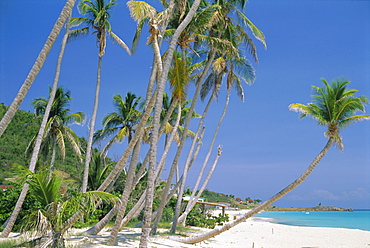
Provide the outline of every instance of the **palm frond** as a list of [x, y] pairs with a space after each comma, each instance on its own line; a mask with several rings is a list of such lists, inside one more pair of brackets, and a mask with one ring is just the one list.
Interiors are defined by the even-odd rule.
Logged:
[[116, 34], [111, 31], [110, 30], [109, 34], [112, 39], [125, 50], [126, 50], [126, 52], [130, 55], [131, 55], [131, 51], [127, 45], [126, 44], [126, 43], [121, 40]]
[[90, 28], [88, 27], [84, 28], [74, 30], [70, 30], [69, 35], [68, 33], [68, 38], [67, 42], [70, 42], [82, 37], [83, 37], [89, 34], [89, 32]]
[[265, 37], [262, 31], [259, 30], [244, 14], [239, 10], [236, 11], [238, 17], [242, 19], [244, 21], [245, 25], [247, 25], [252, 32], [255, 38], [261, 42], [264, 46], [266, 48], [267, 48], [266, 41], [265, 42]]

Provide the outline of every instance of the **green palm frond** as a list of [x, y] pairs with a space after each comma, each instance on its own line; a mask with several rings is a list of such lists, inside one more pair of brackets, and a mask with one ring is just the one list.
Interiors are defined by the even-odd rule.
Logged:
[[302, 104], [293, 104], [289, 105], [290, 110], [296, 111], [301, 113], [300, 119], [301, 118], [309, 116], [317, 120], [319, 125], [326, 125], [328, 128], [324, 135], [330, 138], [334, 138], [336, 145], [343, 151], [343, 144], [339, 133], [341, 129], [355, 122], [363, 120], [370, 120], [370, 115], [355, 115], [357, 111], [365, 112], [365, 105], [369, 103], [367, 98], [363, 96], [357, 97], [353, 95], [358, 91], [356, 90], [346, 88], [350, 81], [339, 79], [333, 80], [330, 84], [324, 79], [320, 79], [324, 84], [322, 87], [312, 86], [313, 90], [312, 98], [315, 101], [306, 105]]
[[240, 10], [237, 10], [236, 12], [238, 16], [242, 21], [243, 19], [244, 24], [247, 25], [252, 32], [255, 38], [259, 40], [264, 46], [266, 49], [267, 47], [267, 43], [266, 45], [265, 37], [262, 31], [259, 30]]
[[89, 33], [90, 28], [88, 27], [79, 29], [73, 30], [71, 30], [68, 35], [68, 39], [67, 42], [70, 42], [82, 37], [88, 35]]
[[186, 94], [186, 85], [188, 84], [189, 80], [189, 74], [188, 69], [186, 63], [184, 63], [183, 59], [175, 56], [174, 61], [174, 65], [170, 72], [169, 79], [170, 86], [172, 90], [172, 94], [173, 96], [181, 101], [185, 100]]
[[42, 172], [40, 173], [32, 173], [28, 181], [31, 187], [32, 192], [36, 199], [41, 203], [43, 207], [45, 207], [54, 202], [55, 202], [59, 201], [60, 197], [59, 191], [62, 183], [62, 179], [53, 174], [51, 178], [49, 178], [49, 173], [47, 172]]

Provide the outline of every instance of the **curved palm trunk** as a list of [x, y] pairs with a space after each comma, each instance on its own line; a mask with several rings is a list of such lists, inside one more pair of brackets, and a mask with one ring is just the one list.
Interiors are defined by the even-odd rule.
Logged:
[[321, 151], [315, 158], [303, 174], [285, 188], [257, 207], [237, 219], [236, 220], [226, 224], [220, 228], [217, 228], [209, 232], [201, 234], [196, 236], [183, 238], [175, 237], [170, 237], [170, 239], [176, 240], [184, 243], [191, 244], [197, 243], [213, 237], [219, 234], [228, 230], [238, 224], [242, 222], [261, 211], [273, 203], [281, 198], [301, 184], [312, 172], [317, 165], [325, 155], [334, 142], [334, 138], [330, 137], [325, 147]]
[[[86, 231], [85, 230], [84, 234], [89, 235], [95, 235], [101, 231], [108, 223], [114, 216], [117, 213], [118, 209], [118, 205], [117, 205], [113, 208], [112, 208], [109, 213], [95, 225]], [[142, 210], [144, 205], [143, 204], [138, 202], [130, 212], [124, 218], [120, 227], [125, 226], [126, 221], [128, 222], [135, 215], [135, 211], [140, 211]], [[149, 160], [149, 154], [148, 152], [139, 170], [136, 174], [136, 178], [134, 180], [132, 188], [133, 186], [134, 188], [139, 181], [144, 171]], [[161, 135], [165, 126], [164, 123], [166, 123], [172, 113], [170, 110], [166, 115], [164, 119], [160, 129], [158, 135]], [[156, 177], [158, 178], [160, 171], [156, 171]], [[138, 201], [144, 201], [145, 197], [141, 196], [140, 200]], [[140, 205], [140, 203], [142, 208], [140, 210], [136, 210]]]
[[116, 165], [104, 181], [99, 187], [97, 190], [100, 191], [104, 191], [111, 184], [118, 174], [119, 173], [121, 172], [124, 167], [129, 156], [139, 138], [142, 136], [144, 130], [144, 126], [145, 126], [149, 117], [154, 106], [155, 101], [157, 93], [156, 92], [149, 102], [143, 114], [139, 124], [138, 125], [135, 133], [131, 141], [125, 150], [123, 154], [119, 160], [116, 164]]
[[[158, 139], [158, 132], [160, 120], [160, 115], [163, 97], [164, 87], [164, 83], [158, 83], [157, 86], [158, 91], [156, 99], [156, 103], [154, 111], [154, 117], [153, 134], [151, 142], [150, 151], [150, 156], [148, 172], [147, 190], [147, 194], [144, 213], [144, 217], [142, 229], [142, 233], [139, 246], [140, 248], [147, 247], [149, 239], [150, 226], [151, 222], [152, 209], [154, 190], [155, 185], [154, 184], [155, 179], [154, 172], [156, 164], [157, 149]], [[158, 44], [157, 35], [154, 35], [153, 45], [154, 49], [155, 59], [157, 67], [158, 72], [158, 76], [162, 76], [162, 62], [161, 58]]]
[[[174, 163], [171, 167], [165, 188], [162, 194], [162, 199], [160, 203], [160, 205], [157, 210], [157, 213], [155, 221], [153, 224], [151, 231], [152, 234], [155, 234], [164, 208], [167, 202], [165, 200], [170, 188], [174, 172], [176, 168], [175, 164]], [[174, 136], [177, 131], [181, 117], [181, 102], [178, 100], [175, 101], [178, 103], [178, 112], [176, 122], [174, 127], [171, 133], [170, 139], [166, 145], [164, 153], [161, 162], [159, 171], [160, 170], [161, 171], [164, 165], [164, 161], [163, 158], [165, 157], [165, 153], [167, 153], [170, 145], [172, 143]]]
[[102, 62], [102, 56], [99, 55], [98, 63], [97, 78], [94, 103], [93, 111], [91, 120], [88, 140], [86, 153], [85, 157], [85, 161], [83, 178], [81, 192], [85, 193], [87, 190], [88, 176], [89, 170], [89, 166], [91, 158], [92, 152], [91, 153], [92, 148], [93, 138], [95, 127], [96, 118], [98, 109], [99, 99], [100, 88], [101, 80], [100, 81]]
[[208, 183], [213, 173], [218, 162], [220, 155], [221, 157], [222, 149], [220, 145], [218, 148], [218, 152], [214, 162], [213, 163], [210, 170], [207, 175], [196, 197], [191, 201], [190, 200], [185, 211], [179, 218], [177, 223], [181, 223], [184, 227], [185, 226], [186, 218], [189, 213], [193, 207], [194, 207], [201, 195]]
[[[30, 162], [29, 171], [34, 172], [36, 165], [42, 141], [45, 131], [49, 116], [55, 97], [58, 85], [61, 65], [65, 50], [69, 29], [69, 23], [67, 20], [66, 32], [63, 38], [62, 43], [61, 49], [59, 54], [58, 59], [53, 85], [50, 94], [48, 103], [46, 107], [42, 122], [39, 131], [37, 135], [35, 144]], [[29, 186], [26, 182], [23, 187], [12, 214], [8, 220], [5, 228], [1, 234], [0, 237], [8, 237], [15, 223], [17, 217], [21, 209], [26, 196], [28, 191]], [[71, 11], [68, 12], [69, 8], [70, 7], [66, 8], [68, 1], [62, 12], [66, 10], [68, 19], [71, 15]], [[71, 9], [76, 1], [71, 1], [68, 6], [72, 4]], [[54, 153], [55, 148], [52, 152]]]
[[191, 199], [188, 204], [185, 211], [184, 212], [179, 218], [177, 223], [181, 223], [184, 227], [185, 226], [186, 218], [189, 213], [195, 205], [197, 202], [208, 183], [212, 175], [217, 164], [222, 151], [220, 145], [218, 148], [218, 153], [216, 158], [202, 185], [195, 198], [193, 196], [189, 199]]
[[[186, 118], [184, 129], [184, 134], [181, 138], [180, 144], [177, 150], [177, 152], [175, 156], [171, 170], [168, 177], [166, 186], [162, 194], [162, 200], [160, 205], [157, 210], [158, 215], [157, 213], [156, 219], [160, 219], [165, 205], [168, 201], [164, 201], [165, 197], [167, 197], [169, 193], [169, 188], [172, 181], [173, 175], [173, 171], [171, 175], [172, 167], [177, 168], [178, 159], [179, 159], [183, 147], [186, 139], [186, 134], [188, 129], [189, 123], [190, 125], [191, 114]], [[201, 76], [197, 81], [196, 85], [196, 89], [194, 94], [192, 103], [189, 112], [192, 113], [194, 110], [200, 91], [201, 87], [201, 83], [204, 79], [205, 78], [210, 67], [215, 54], [215, 52], [212, 52], [211, 55]], [[156, 227], [154, 224], [152, 232], [150, 233], [155, 234], [156, 232]], [[193, 141], [197, 140], [197, 135], [193, 140]], [[179, 179], [182, 180], [182, 177]], [[199, 133], [197, 130], [197, 134]]]
[[[182, 197], [182, 196], [185, 186], [187, 176], [187, 172], [186, 175], [184, 172], [183, 179], [180, 185], [180, 189], [178, 195], [178, 199], [175, 211], [174, 219], [172, 225], [171, 229], [171, 233], [175, 233], [181, 209]], [[210, 145], [210, 148], [205, 161], [203, 165], [203, 170], [204, 172], [204, 168], [207, 163], [212, 149], [216, 138], [218, 129], [222, 121], [226, 111], [224, 109], [224, 112], [221, 118], [212, 141]], [[198, 133], [204, 122], [205, 117], [211, 104], [214, 94], [212, 94], [208, 103], [205, 109], [204, 113], [198, 127]], [[185, 165], [186, 169], [190, 162], [190, 157], [189, 156]], [[203, 171], [200, 175], [199, 173], [198, 179], [201, 178]], [[193, 142], [192, 147], [192, 149], [195, 143]], [[186, 171], [188, 170], [183, 170]]]
[[54, 168], [56, 153], [56, 141], [54, 141], [52, 154], [49, 171], [49, 180], [50, 180], [52, 176], [52, 172]]
[[42, 67], [47, 57], [65, 22], [71, 13], [76, 0], [68, 0], [62, 10], [55, 24], [35, 62], [22, 86], [0, 122], [0, 138], [14, 116], [16, 112], [29, 90]]
[[112, 230], [111, 235], [108, 242], [108, 245], [113, 245], [115, 244], [118, 233], [121, 227], [121, 223], [123, 219], [125, 213], [128, 200], [131, 193], [133, 189], [133, 185], [136, 167], [140, 150], [141, 146], [141, 141], [140, 138], [135, 147], [128, 171], [124, 190], [122, 194], [121, 201], [116, 219], [114, 226]]
[[[213, 136], [213, 138], [209, 147], [209, 150], [207, 154], [204, 162], [202, 166], [201, 171], [198, 176], [196, 184], [194, 187], [192, 195], [190, 199], [193, 199], [195, 192], [196, 192], [199, 185], [201, 179], [203, 175], [204, 171], [209, 159], [215, 142], [221, 125], [225, 116], [229, 105], [230, 95], [230, 89], [228, 89], [224, 109], [219, 121]], [[192, 200], [194, 201], [189, 202], [186, 209], [184, 213], [182, 214], [181, 219], [178, 220], [180, 222], [185, 221], [186, 217], [194, 206], [197, 201], [199, 198], [202, 192], [202, 190], [198, 192], [198, 194], [197, 199]], [[176, 210], [174, 224], [176, 223], [177, 224], [177, 218], [179, 214], [181, 208], [177, 209]], [[210, 98], [209, 104], [210, 104], [213, 98], [214, 94], [212, 94]], [[203, 183], [207, 184], [209, 179]], [[210, 170], [211, 174], [213, 173], [213, 170]], [[207, 179], [210, 175], [210, 172], [207, 177]], [[207, 107], [206, 110], [204, 111], [208, 111]], [[206, 185], [203, 184], [204, 188]], [[182, 184], [185, 185], [185, 182]], [[174, 230], [176, 229], [174, 226]]]

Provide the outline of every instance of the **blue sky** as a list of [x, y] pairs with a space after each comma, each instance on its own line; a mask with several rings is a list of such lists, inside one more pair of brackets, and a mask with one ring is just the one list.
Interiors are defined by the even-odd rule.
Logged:
[[[370, 1], [278, 1], [252, 0], [247, 3], [246, 13], [252, 22], [264, 32], [268, 46], [266, 50], [256, 41], [260, 64], [254, 64], [257, 77], [253, 86], [245, 86], [245, 103], [240, 102], [233, 91], [229, 109], [215, 145], [223, 145], [223, 153], [207, 189], [244, 198], [249, 197], [265, 200], [289, 184], [302, 173], [325, 144], [324, 128], [319, 126], [311, 119], [299, 120], [297, 113], [288, 110], [289, 103], [310, 103], [311, 85], [321, 86], [320, 77], [330, 81], [340, 76], [351, 80], [349, 87], [359, 90], [359, 95], [370, 96]], [[333, 147], [312, 174], [302, 185], [274, 204], [280, 206], [314, 206], [318, 204], [357, 208], [370, 208], [370, 121], [363, 121], [343, 130], [344, 154]], [[0, 8], [0, 102], [10, 104], [30, 70], [64, 4], [64, 0], [49, 1], [45, 0], [1, 0]], [[152, 48], [145, 46], [145, 33], [136, 55], [128, 56], [121, 48], [109, 41], [103, 61], [101, 92], [97, 127], [100, 128], [102, 118], [113, 109], [112, 96], [117, 93], [124, 95], [129, 91], [138, 95], [144, 95], [149, 76], [152, 58]], [[91, 35], [68, 44], [63, 62], [60, 84], [71, 91], [74, 98], [71, 105], [72, 112], [83, 111], [91, 117], [96, 78], [97, 54], [94, 37]], [[48, 95], [48, 87], [53, 82], [56, 60], [60, 47], [60, 37], [20, 108], [32, 112], [31, 99]], [[110, 19], [114, 30], [130, 47], [136, 25], [130, 17], [124, 1], [119, 1]], [[223, 93], [213, 105], [206, 124], [207, 132], [201, 153], [192, 170], [187, 186], [192, 187], [221, 113], [225, 97]], [[82, 126], [72, 125], [73, 129], [80, 135], [87, 135], [87, 125]], [[124, 148], [123, 144], [115, 147], [109, 154], [116, 158]], [[196, 107], [197, 114], [203, 112], [203, 104]], [[188, 97], [192, 96], [193, 84], [189, 89]], [[75, 8], [73, 16], [79, 15]]]

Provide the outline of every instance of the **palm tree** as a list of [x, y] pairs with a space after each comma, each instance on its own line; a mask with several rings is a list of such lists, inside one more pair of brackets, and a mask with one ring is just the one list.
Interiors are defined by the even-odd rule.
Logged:
[[328, 151], [331, 146], [335, 143], [340, 149], [344, 149], [340, 135], [340, 130], [355, 122], [363, 120], [370, 120], [370, 115], [355, 115], [357, 111], [365, 112], [365, 105], [368, 104], [368, 100], [365, 96], [355, 97], [354, 95], [358, 90], [347, 89], [347, 85], [349, 81], [340, 79], [334, 80], [330, 84], [324, 79], [322, 79], [324, 85], [320, 88], [313, 85], [313, 102], [306, 105], [302, 104], [291, 104], [288, 108], [301, 113], [301, 118], [309, 116], [316, 120], [319, 124], [327, 127], [325, 135], [328, 139], [327, 143], [301, 176], [282, 190], [260, 205], [244, 215], [233, 221], [221, 227], [200, 235], [186, 238], [172, 238], [185, 243], [196, 243], [208, 239], [228, 230], [234, 226], [242, 222], [261, 211], [300, 185], [311, 173]]
[[64, 235], [70, 227], [66, 222], [73, 213], [79, 211], [86, 213], [93, 211], [97, 202], [101, 200], [108, 200], [114, 202], [119, 201], [117, 197], [107, 193], [99, 191], [91, 191], [71, 196], [61, 190], [63, 179], [55, 174], [53, 174], [50, 178], [47, 173], [42, 172], [37, 174], [31, 172], [28, 179], [32, 193], [40, 203], [42, 208], [29, 218], [35, 217], [35, 219], [28, 222], [28, 226], [34, 229], [43, 236], [47, 238], [42, 247], [46, 247], [52, 243], [52, 247], [64, 247]]
[[100, 152], [94, 149], [93, 152], [91, 162], [90, 160], [89, 172], [88, 189], [91, 190], [96, 190], [104, 180], [112, 166], [112, 162], [110, 160], [107, 164], [106, 157], [102, 156], [102, 152]]
[[128, 139], [128, 143], [131, 141], [135, 126], [139, 121], [141, 117], [141, 112], [136, 109], [140, 101], [141, 97], [136, 97], [136, 95], [128, 92], [124, 101], [119, 93], [113, 97], [116, 110], [115, 112], [112, 112], [105, 116], [103, 120], [103, 129], [97, 130], [94, 136], [94, 142], [102, 140], [109, 136], [114, 135], [108, 142], [102, 150], [103, 155], [113, 144], [117, 142], [122, 143], [126, 136]]
[[[39, 154], [42, 141], [45, 131], [50, 112], [53, 104], [58, 85], [60, 72], [61, 68], [62, 60], [63, 59], [70, 27], [67, 19], [66, 31], [62, 41], [61, 49], [58, 58], [54, 80], [49, 99], [44, 114], [37, 136], [33, 150], [29, 166], [29, 171], [34, 172]], [[8, 219], [7, 224], [4, 230], [1, 234], [1, 237], [7, 237], [11, 231], [25, 199], [29, 186], [26, 182], [23, 186], [22, 190], [12, 214], [10, 218]], [[70, 18], [71, 11], [68, 11], [68, 7], [63, 9], [68, 13], [68, 18]], [[38, 73], [38, 70], [33, 68], [30, 72]], [[44, 47], [45, 48], [52, 43], [47, 42]], [[54, 36], [53, 37], [49, 37], [48, 41], [52, 41]], [[69, 6], [69, 3], [67, 2], [66, 6]], [[67, 14], [62, 11], [63, 15]], [[74, 5], [74, 1], [70, 4]], [[28, 83], [35, 79], [34, 78], [30, 81]], [[35, 64], [38, 64], [37, 60]], [[16, 101], [15, 99], [12, 104]], [[26, 85], [26, 82], [23, 84]]]
[[[150, 151], [150, 160], [148, 172], [148, 179], [147, 196], [144, 214], [144, 219], [143, 223], [142, 234], [139, 247], [147, 247], [149, 234], [150, 230], [150, 225], [152, 218], [152, 210], [153, 196], [155, 184], [155, 174], [154, 170], [156, 165], [156, 159], [158, 140], [158, 132], [159, 128], [160, 118], [163, 96], [164, 89], [174, 52], [177, 41], [181, 33], [186, 27], [190, 22], [194, 16], [200, 4], [200, 0], [195, 0], [187, 15], [179, 26], [174, 33], [169, 47], [167, 51], [167, 55], [164, 61], [163, 66], [163, 71], [161, 70], [162, 66], [158, 57], [156, 53], [156, 65], [158, 69], [158, 75], [156, 101], [154, 112], [153, 138], [152, 139]], [[154, 35], [158, 35], [158, 33]]]
[[81, 191], [86, 193], [88, 179], [89, 165], [91, 158], [91, 152], [95, 125], [98, 106], [100, 87], [100, 78], [102, 63], [102, 56], [104, 55], [106, 46], [106, 37], [109, 36], [130, 54], [130, 50], [126, 44], [114, 33], [113, 34], [111, 25], [109, 21], [110, 17], [110, 11], [116, 4], [116, 0], [111, 0], [107, 3], [103, 0], [82, 0], [78, 6], [80, 13], [88, 17], [80, 17], [72, 18], [70, 22], [72, 28], [78, 26], [85, 25], [86, 27], [71, 31], [70, 36], [70, 41], [78, 37], [88, 34], [89, 30], [94, 30], [93, 34], [96, 34], [96, 41], [98, 45], [98, 60], [97, 79], [94, 103], [93, 111], [90, 123], [90, 127], [86, 155], [83, 179]]
[[[52, 153], [50, 164], [50, 176], [53, 170], [56, 156], [57, 147], [58, 147], [63, 159], [65, 158], [65, 143], [68, 141], [76, 155], [81, 159], [81, 150], [78, 136], [66, 125], [73, 123], [83, 123], [85, 116], [82, 112], [80, 112], [69, 114], [70, 109], [68, 108], [71, 97], [70, 91], [66, 91], [60, 86], [56, 91], [55, 97], [53, 102], [46, 126], [46, 129], [41, 147], [41, 151], [45, 158], [49, 156], [49, 152], [51, 149]], [[33, 100], [32, 104], [34, 107], [37, 115], [44, 115], [49, 100], [45, 98], [39, 98]], [[33, 147], [35, 142], [36, 135], [31, 142], [28, 148]]]
[[3, 117], [0, 122], [0, 138], [14, 116], [16, 112], [33, 83], [35, 79], [42, 67], [48, 55], [64, 24], [68, 18], [69, 18], [76, 0], [67, 0], [65, 5], [62, 10], [55, 24], [36, 60], [27, 77], [16, 96]]

